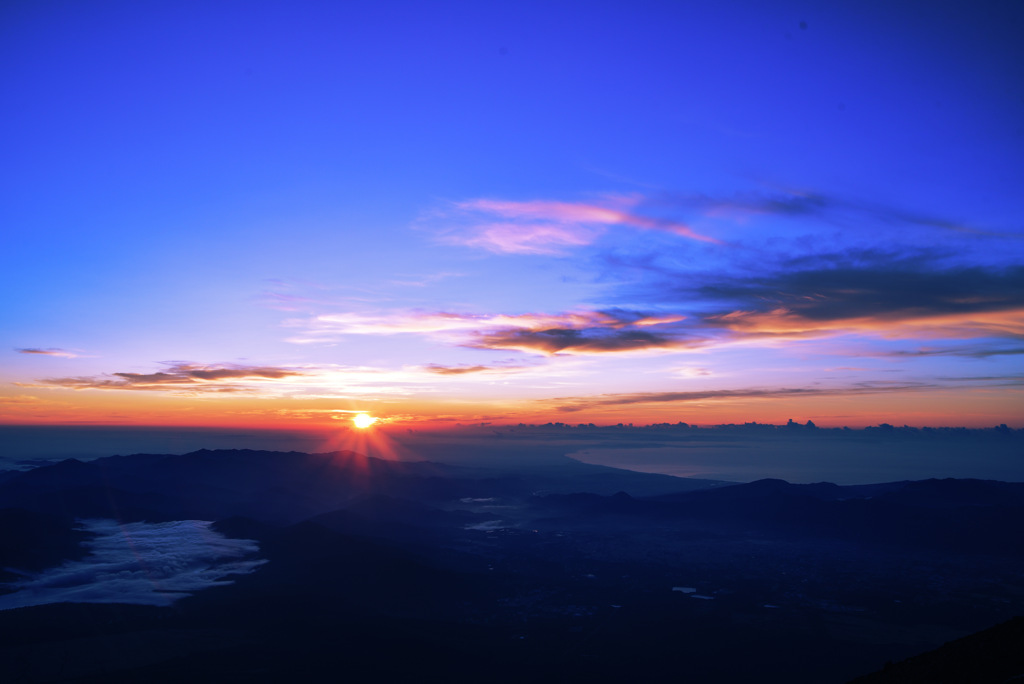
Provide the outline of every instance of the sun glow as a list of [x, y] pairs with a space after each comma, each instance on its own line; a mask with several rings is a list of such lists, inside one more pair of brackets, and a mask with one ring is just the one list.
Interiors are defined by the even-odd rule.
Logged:
[[366, 429], [378, 421], [378, 418], [369, 415], [365, 413], [357, 413], [352, 420], [356, 428], [362, 429]]

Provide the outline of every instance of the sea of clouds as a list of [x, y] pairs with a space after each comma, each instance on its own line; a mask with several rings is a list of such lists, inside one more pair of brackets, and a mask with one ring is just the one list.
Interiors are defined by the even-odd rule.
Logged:
[[166, 606], [197, 591], [230, 583], [227, 576], [251, 573], [267, 561], [252, 557], [259, 549], [256, 541], [227, 538], [211, 529], [211, 522], [192, 520], [151, 523], [142, 522], [121, 524], [113, 520], [83, 520], [82, 527], [96, 535], [87, 545], [91, 553], [81, 560], [68, 562], [14, 583], [15, 592], [0, 596], [0, 609], [4, 609], [63, 602], [94, 603], [125, 603]]

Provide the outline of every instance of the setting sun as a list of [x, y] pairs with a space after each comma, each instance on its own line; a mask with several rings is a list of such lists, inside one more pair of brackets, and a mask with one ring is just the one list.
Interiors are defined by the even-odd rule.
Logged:
[[360, 429], [364, 429], [369, 427], [378, 421], [378, 419], [365, 413], [360, 413], [355, 415], [352, 420], [355, 426]]

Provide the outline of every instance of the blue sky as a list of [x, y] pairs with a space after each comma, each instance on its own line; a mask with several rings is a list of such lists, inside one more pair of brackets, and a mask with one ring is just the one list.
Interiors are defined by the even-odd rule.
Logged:
[[531, 420], [560, 415], [584, 422], [782, 420], [789, 416], [825, 423], [1021, 424], [1024, 335], [1024, 75], [1024, 12], [1018, 3], [456, 3], [23, 3], [5, 4], [0, 31], [0, 89], [4, 93], [3, 274], [5, 290], [0, 421], [148, 424], [324, 422], [366, 409], [395, 420]]

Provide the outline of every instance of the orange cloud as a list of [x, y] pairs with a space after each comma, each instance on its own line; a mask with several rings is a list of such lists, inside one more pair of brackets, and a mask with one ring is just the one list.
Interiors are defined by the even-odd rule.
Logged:
[[962, 339], [991, 336], [1024, 338], [1024, 309], [936, 314], [923, 311], [919, 313], [904, 311], [893, 313], [826, 320], [808, 317], [786, 308], [778, 308], [768, 312], [738, 311], [707, 317], [706, 321], [735, 332], [756, 336], [813, 337], [836, 333], [860, 332], [891, 338], [907, 338], [922, 337]]
[[427, 372], [442, 375], [461, 375], [481, 373], [498, 373], [512, 371], [517, 371], [530, 367], [526, 366], [514, 366], [502, 365], [498, 366], [484, 365], [461, 365], [451, 366], [439, 364], [428, 364], [422, 368]]

